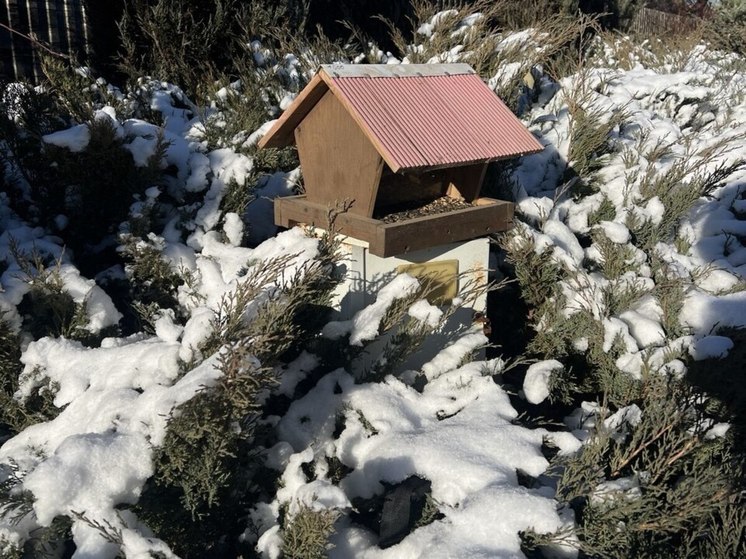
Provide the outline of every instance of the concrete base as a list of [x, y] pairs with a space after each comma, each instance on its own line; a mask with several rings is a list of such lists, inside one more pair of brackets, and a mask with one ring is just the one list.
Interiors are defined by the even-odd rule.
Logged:
[[438, 261], [458, 261], [458, 294], [462, 297], [465, 290], [483, 289], [479, 296], [465, 304], [452, 315], [442, 330], [428, 337], [428, 343], [405, 366], [414, 370], [434, 357], [453, 337], [457, 332], [476, 327], [473, 323], [475, 313], [486, 313], [486, 292], [483, 288], [488, 284], [489, 248], [489, 239], [483, 238], [431, 248], [402, 255], [383, 258], [370, 254], [367, 243], [347, 236], [341, 246], [344, 253], [345, 280], [335, 291], [334, 305], [338, 312], [338, 320], [350, 319], [359, 311], [375, 301], [377, 292], [397, 274], [400, 266]]
[[[375, 301], [377, 291], [398, 274], [397, 268], [404, 265], [453, 260], [458, 261], [458, 291], [460, 295], [465, 289], [486, 286], [488, 280], [489, 240], [485, 238], [435, 247], [398, 256], [383, 258], [371, 254], [368, 249], [368, 243], [346, 236], [341, 246], [344, 253], [345, 280], [336, 290], [334, 302], [340, 313], [340, 320], [349, 319], [358, 311]], [[482, 294], [469, 307], [475, 312], [486, 312], [486, 294]]]

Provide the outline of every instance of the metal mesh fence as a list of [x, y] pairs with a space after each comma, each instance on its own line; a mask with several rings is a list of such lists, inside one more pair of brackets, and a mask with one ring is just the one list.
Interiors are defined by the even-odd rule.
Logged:
[[58, 53], [83, 59], [88, 57], [90, 45], [90, 30], [84, 2], [80, 0], [1, 0], [0, 6], [0, 55], [2, 78], [7, 81], [24, 79], [36, 83], [41, 79], [40, 56], [38, 50], [33, 44], [35, 40]]

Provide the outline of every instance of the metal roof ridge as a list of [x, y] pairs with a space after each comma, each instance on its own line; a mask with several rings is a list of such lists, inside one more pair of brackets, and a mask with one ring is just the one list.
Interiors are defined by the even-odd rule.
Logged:
[[389, 78], [428, 77], [458, 75], [469, 75], [476, 74], [475, 70], [467, 63], [418, 64], [321, 64], [318, 69], [333, 79], [348, 78]]

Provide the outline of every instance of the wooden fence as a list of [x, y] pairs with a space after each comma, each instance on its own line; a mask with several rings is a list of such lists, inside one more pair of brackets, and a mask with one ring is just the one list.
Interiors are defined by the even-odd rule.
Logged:
[[89, 52], [90, 38], [90, 28], [83, 0], [0, 0], [0, 65], [1, 78], [8, 81], [24, 79], [37, 83], [41, 77], [40, 59], [37, 49], [33, 49], [32, 42], [28, 37], [32, 37], [56, 52], [84, 59]]
[[641, 7], [638, 11], [631, 24], [630, 31], [636, 34], [649, 36], [662, 35], [676, 33], [685, 33], [693, 31], [700, 25], [701, 21], [699, 18], [675, 14], [652, 9], [645, 7]]

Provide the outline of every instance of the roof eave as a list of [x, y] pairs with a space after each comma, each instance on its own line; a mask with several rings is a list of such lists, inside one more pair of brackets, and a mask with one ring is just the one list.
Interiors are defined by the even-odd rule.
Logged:
[[328, 90], [328, 86], [321, 76], [321, 72], [317, 72], [308, 84], [298, 95], [291, 105], [277, 120], [267, 133], [261, 138], [257, 144], [259, 148], [281, 148], [295, 143], [294, 130]]
[[439, 165], [415, 166], [403, 166], [393, 172], [419, 172], [434, 171], [471, 165], [483, 164], [498, 161], [513, 159], [542, 152], [544, 148], [543, 146], [536, 149], [490, 158], [482, 158], [473, 160], [450, 163]]

